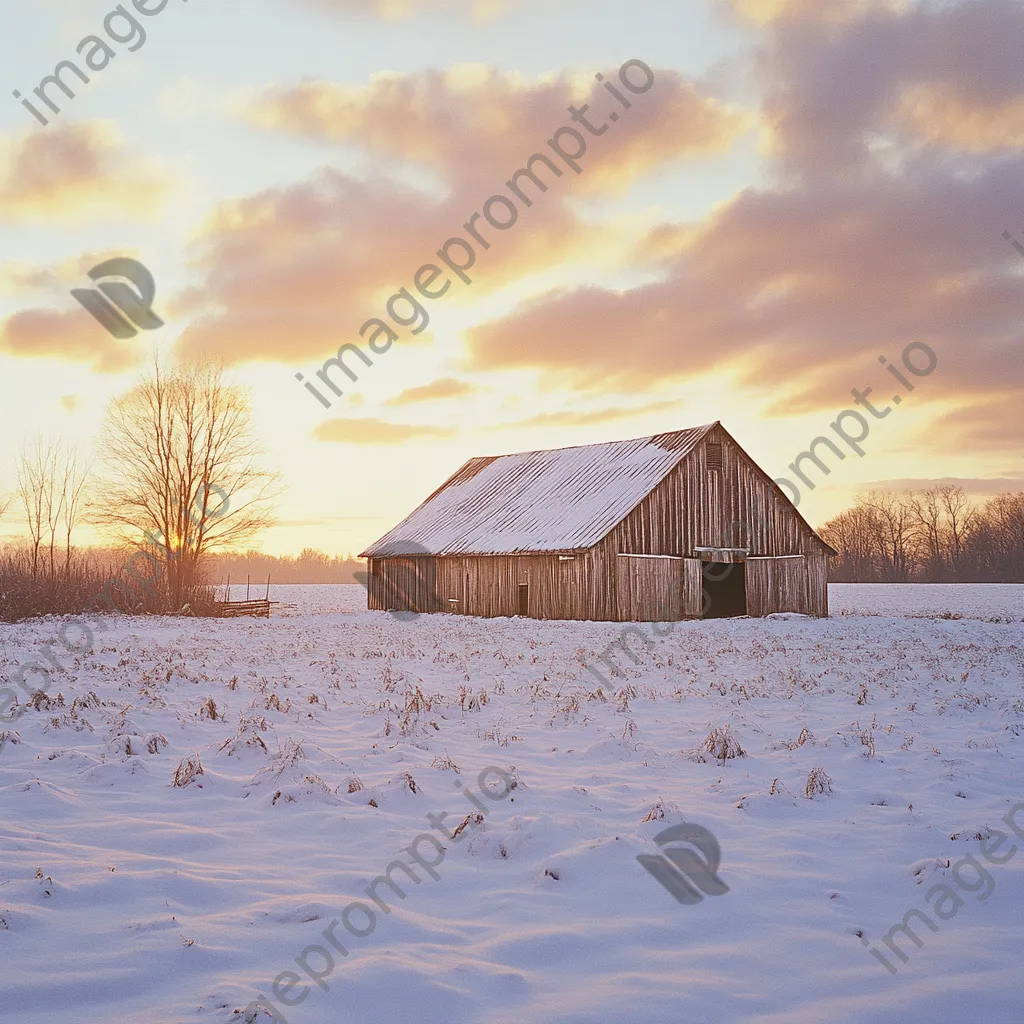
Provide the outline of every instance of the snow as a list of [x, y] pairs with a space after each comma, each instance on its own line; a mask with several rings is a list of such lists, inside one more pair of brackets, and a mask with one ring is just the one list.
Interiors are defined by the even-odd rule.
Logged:
[[829, 589], [831, 614], [879, 615], [894, 614], [906, 616], [982, 618], [997, 621], [1024, 621], [1024, 587], [1018, 584], [990, 584], [968, 585], [946, 584], [830, 584]]
[[[979, 837], [1010, 829], [1000, 820], [1024, 798], [1023, 587], [860, 587], [830, 587], [834, 619], [780, 617], [680, 623], [644, 632], [606, 688], [587, 669], [622, 632], [622, 624], [424, 616], [410, 622], [367, 611], [361, 587], [271, 587], [272, 620], [107, 619], [90, 655], [67, 655], [50, 693], [64, 705], [25, 713], [0, 751], [0, 1012], [5, 1024], [236, 1022], [260, 992], [290, 1024], [418, 1021], [427, 1024], [662, 1024], [680, 1021], [807, 1023], [1020, 1021], [1019, 968], [1024, 921], [1024, 849], [1000, 866], [981, 859]], [[482, 800], [488, 815], [447, 847], [432, 879], [423, 872], [363, 939], [336, 928], [345, 948], [320, 988], [306, 974], [290, 993], [309, 992], [294, 1008], [273, 999], [273, 983], [324, 935], [377, 876], [431, 826], [426, 815], [447, 811], [449, 828], [477, 812], [462, 789]], [[677, 903], [634, 858], [657, 852], [654, 836], [683, 820], [708, 828], [722, 848], [719, 875], [729, 890], [692, 906]], [[908, 962], [895, 961], [880, 939], [941, 882], [964, 902], [935, 932], [920, 924], [921, 948], [900, 937]], [[38, 653], [63, 622], [55, 618], [0, 627], [0, 673]], [[519, 782], [505, 800], [481, 798], [477, 775], [491, 765]], [[204, 772], [182, 789], [171, 786], [181, 762], [198, 754]], [[966, 854], [975, 856], [991, 878], [974, 895]], [[891, 975], [856, 937], [858, 929], [900, 969]], [[815, 768], [825, 791], [804, 795]], [[305, 953], [313, 972], [326, 966], [316, 952]]]

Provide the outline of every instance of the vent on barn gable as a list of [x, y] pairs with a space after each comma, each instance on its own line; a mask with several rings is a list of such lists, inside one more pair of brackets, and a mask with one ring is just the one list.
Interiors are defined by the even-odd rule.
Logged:
[[705, 453], [707, 469], [714, 472], [721, 472], [723, 465], [722, 443], [717, 442], [708, 442], [705, 447]]

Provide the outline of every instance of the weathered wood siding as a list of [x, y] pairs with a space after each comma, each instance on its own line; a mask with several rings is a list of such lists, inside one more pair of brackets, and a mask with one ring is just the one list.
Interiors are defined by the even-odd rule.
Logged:
[[679, 620], [683, 615], [684, 563], [682, 558], [666, 556], [636, 556], [619, 554], [617, 565], [617, 599], [621, 617], [626, 621], [645, 621], [658, 622]]
[[[620, 552], [693, 556], [697, 547], [737, 548], [748, 547], [758, 555], [808, 554], [824, 549], [823, 543], [800, 518], [792, 506], [752, 460], [718, 427], [601, 542]], [[722, 469], [707, 469], [707, 443], [721, 444]], [[730, 560], [717, 552], [714, 561]]]
[[443, 601], [439, 600], [437, 584], [437, 560], [429, 556], [368, 558], [367, 605], [370, 610], [432, 612], [443, 611]]
[[751, 557], [746, 560], [746, 594], [748, 615], [761, 616], [777, 612], [791, 612], [808, 613], [807, 571], [805, 555], [776, 557]]
[[817, 617], [828, 617], [828, 566], [829, 556], [825, 550], [814, 552], [806, 555], [808, 604], [806, 613]]
[[589, 551], [561, 557], [557, 554], [502, 556], [452, 556], [435, 559], [436, 567], [435, 584], [438, 610], [486, 617], [519, 615], [520, 585], [528, 586], [528, 614], [533, 618], [598, 619], [602, 616], [598, 601], [599, 593], [593, 582], [593, 557]]
[[684, 586], [681, 613], [683, 618], [699, 618], [704, 613], [703, 576], [703, 562], [698, 558], [684, 558]]

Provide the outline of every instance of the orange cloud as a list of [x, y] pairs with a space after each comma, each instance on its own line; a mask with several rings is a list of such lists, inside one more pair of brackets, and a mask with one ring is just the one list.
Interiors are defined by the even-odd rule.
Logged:
[[[595, 138], [578, 175], [547, 143], [560, 126], [569, 126], [568, 106], [598, 92], [603, 110], [614, 101], [593, 82], [581, 89], [566, 76], [531, 83], [478, 65], [406, 76], [380, 75], [362, 90], [319, 82], [268, 91], [249, 113], [264, 128], [363, 145], [377, 156], [418, 162], [440, 172], [450, 189], [442, 199], [383, 177], [364, 182], [327, 169], [309, 181], [223, 204], [198, 238], [194, 266], [205, 282], [178, 297], [172, 307], [195, 318], [180, 340], [184, 354], [213, 353], [230, 362], [259, 359], [329, 359], [342, 343], [366, 344], [389, 301], [396, 301], [407, 321], [389, 343], [430, 340], [432, 304], [416, 296], [412, 281], [420, 266], [442, 265], [436, 251], [457, 236], [471, 241], [475, 252], [454, 258], [476, 260], [471, 274], [446, 273], [438, 287], [450, 280], [443, 302], [464, 303], [467, 276], [473, 285], [472, 300], [519, 280], [568, 263], [621, 262], [634, 236], [628, 227], [588, 223], [570, 202], [589, 175], [591, 191], [616, 191], [664, 162], [724, 145], [735, 136], [738, 120], [673, 72], [659, 72], [654, 85]], [[504, 194], [493, 217], [512, 220], [504, 229], [486, 221], [488, 195]], [[562, 148], [572, 155], [576, 140], [562, 137]]]
[[884, 160], [890, 167], [915, 163], [926, 150], [940, 148], [954, 158], [1020, 148], [1024, 77], [1019, 41], [1024, 38], [1024, 6], [999, 0], [968, 0], [941, 4], [877, 3], [865, 15], [821, 27], [821, 15], [809, 10], [770, 25], [759, 60], [766, 85], [762, 119], [773, 131], [774, 154], [787, 175], [852, 177], [876, 171]]
[[927, 83], [908, 88], [899, 96], [892, 118], [893, 122], [908, 133], [925, 142], [945, 144], [966, 153], [984, 153], [1024, 148], [1024, 94], [989, 100], [988, 104], [960, 94], [953, 83]]
[[805, 18], [809, 20], [838, 21], [857, 19], [874, 10], [892, 10], [900, 7], [900, 0], [723, 0], [739, 17], [760, 24], [766, 24], [785, 18]]
[[1020, 258], [1001, 233], [1021, 221], [1011, 202], [1024, 178], [1024, 144], [1013, 116], [1024, 96], [1024, 67], [1013, 41], [1024, 37], [1024, 8], [995, 0], [943, 5], [873, 5], [870, 15], [837, 21], [823, 32], [813, 11], [789, 4], [790, 16], [768, 26], [759, 59], [765, 79], [764, 119], [776, 127], [775, 184], [742, 191], [701, 224], [660, 226], [633, 256], [661, 268], [661, 280], [623, 291], [595, 287], [555, 291], [468, 333], [473, 370], [532, 369], [587, 394], [611, 388], [634, 388], [723, 369], [774, 398], [774, 414], [835, 410], [837, 402], [852, 404], [851, 388], [873, 387], [882, 406], [899, 390], [876, 361], [881, 354], [896, 363], [907, 345], [929, 346], [941, 367], [913, 397], [960, 409], [941, 428], [945, 442], [953, 441], [953, 427], [994, 449], [1024, 444], [1024, 420], [1005, 394], [1024, 390], [1024, 365], [1010, 357], [1020, 339]]
[[33, 292], [58, 301], [66, 300], [70, 289], [79, 286], [88, 286], [88, 271], [100, 263], [115, 257], [139, 257], [138, 253], [131, 248], [117, 250], [84, 252], [60, 262], [41, 265], [26, 261], [9, 261], [0, 265], [0, 295], [24, 297], [26, 292]]
[[[486, 22], [502, 14], [514, 4], [514, 0], [326, 0], [326, 6], [348, 14], [370, 16], [390, 21], [394, 21], [440, 13], [467, 14], [476, 22]], [[325, 5], [324, 0], [320, 0], [320, 7]]]
[[850, 388], [867, 384], [879, 354], [895, 361], [908, 343], [923, 343], [938, 352], [942, 368], [928, 383], [929, 397], [1002, 389], [1009, 379], [1024, 389], [1024, 367], [1006, 358], [1020, 331], [1019, 256], [999, 237], [1008, 187], [1024, 170], [1022, 158], [1013, 166], [993, 165], [970, 178], [931, 177], [913, 183], [883, 176], [843, 187], [833, 182], [776, 192], [747, 191], [722, 208], [677, 255], [663, 264], [664, 280], [621, 291], [593, 287], [553, 292], [505, 317], [469, 330], [470, 368], [483, 371], [532, 369], [583, 391], [646, 387], [673, 377], [684, 379], [715, 369], [733, 369], [743, 383], [777, 393], [777, 412], [802, 412], [847, 402]]
[[455, 427], [443, 428], [415, 425], [397, 424], [373, 418], [353, 419], [338, 419], [323, 420], [313, 431], [313, 435], [318, 441], [354, 444], [399, 444], [411, 439], [437, 437], [452, 437], [455, 433]]
[[[562, 74], [532, 80], [484, 65], [464, 65], [412, 74], [380, 73], [362, 88], [319, 81], [269, 89], [250, 107], [247, 117], [262, 128], [330, 141], [357, 143], [378, 154], [430, 166], [463, 191], [496, 190], [535, 151], [553, 156], [548, 144], [558, 129], [575, 125], [567, 109], [574, 105], [601, 135], [595, 136], [575, 121], [587, 145], [582, 174], [570, 172], [558, 187], [584, 193], [617, 193], [668, 161], [726, 150], [749, 125], [739, 112], [717, 102], [676, 71], [656, 70], [653, 84], [641, 95], [630, 95], [611, 71], [608, 77], [632, 105], [628, 111], [594, 79]], [[627, 72], [639, 86], [644, 82], [644, 72], [635, 68]], [[554, 157], [563, 173], [566, 165]]]
[[66, 311], [57, 311], [46, 309], [30, 309], [17, 312], [5, 321], [0, 332], [0, 350], [10, 355], [25, 357], [55, 357], [69, 361], [90, 363], [95, 371], [110, 373], [122, 371], [138, 364], [144, 354], [141, 346], [134, 342], [117, 340], [107, 333], [83, 308]]
[[525, 420], [497, 425], [491, 429], [524, 428], [545, 428], [565, 426], [583, 426], [598, 425], [608, 422], [632, 419], [656, 412], [672, 410], [677, 411], [682, 407], [680, 401], [662, 401], [635, 408], [624, 408], [616, 407], [592, 410], [563, 410], [538, 414]]
[[33, 131], [17, 140], [0, 144], [0, 219], [74, 222], [115, 213], [135, 217], [154, 213], [161, 207], [170, 190], [170, 179], [150, 163], [135, 156], [123, 143], [120, 133], [109, 122], [96, 121], [52, 127], [45, 132]]
[[451, 378], [442, 378], [427, 384], [407, 389], [384, 404], [391, 406], [397, 406], [460, 397], [476, 392], [476, 387], [466, 382]]
[[[446, 271], [431, 287], [436, 291], [451, 282], [443, 297], [425, 300], [413, 284], [416, 273], [423, 265], [442, 266], [436, 251], [451, 237], [466, 234], [462, 226], [473, 209], [462, 197], [437, 198], [381, 177], [368, 183], [326, 169], [304, 184], [266, 191], [221, 205], [196, 241], [194, 264], [204, 283], [175, 297], [168, 306], [172, 313], [194, 317], [180, 339], [180, 350], [188, 357], [210, 352], [230, 363], [264, 359], [295, 362], [312, 357], [321, 363], [345, 343], [367, 344], [377, 327], [368, 325], [373, 318], [389, 322], [400, 344], [429, 342], [437, 304], [466, 302], [468, 286], [455, 273]], [[477, 246], [476, 263], [469, 273], [473, 299], [518, 278], [576, 258], [592, 258], [615, 234], [610, 228], [588, 226], [565, 207], [557, 205], [534, 214], [528, 227], [499, 240], [497, 230], [487, 228], [495, 242], [488, 252]], [[456, 250], [452, 258], [466, 261]]]

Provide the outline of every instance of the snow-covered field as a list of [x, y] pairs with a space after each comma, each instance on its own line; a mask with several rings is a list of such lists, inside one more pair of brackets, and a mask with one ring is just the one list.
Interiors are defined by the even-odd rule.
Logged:
[[[241, 1022], [257, 992], [290, 1024], [632, 1024], [1021, 1021], [1020, 967], [1024, 937], [1024, 806], [1017, 815], [1018, 837], [1001, 820], [1024, 796], [1024, 587], [846, 587], [831, 588], [833, 618], [696, 621], [630, 635], [639, 664], [619, 654], [624, 674], [603, 683], [584, 667], [621, 634], [622, 625], [425, 616], [408, 623], [365, 610], [359, 587], [272, 587], [272, 620], [109, 619], [89, 655], [67, 655], [44, 705], [16, 720], [0, 754], [0, 1021], [12, 1024]], [[681, 905], [635, 859], [658, 851], [653, 837], [681, 820], [704, 826], [719, 840], [724, 893]], [[60, 619], [0, 627], [0, 676], [55, 638]], [[729, 728], [745, 755], [720, 759], [700, 747], [711, 730]], [[881, 940], [911, 909], [927, 911], [935, 932], [916, 915], [908, 919], [921, 944], [894, 932], [902, 962]], [[371, 881], [401, 858], [418, 880], [392, 870], [404, 900], [382, 884], [366, 895]], [[187, 786], [173, 786], [176, 770], [191, 757], [203, 767]], [[445, 812], [446, 833], [469, 820], [453, 843], [426, 816]], [[862, 943], [858, 933], [899, 969], [891, 974]], [[815, 770], [828, 792], [804, 795]]]

